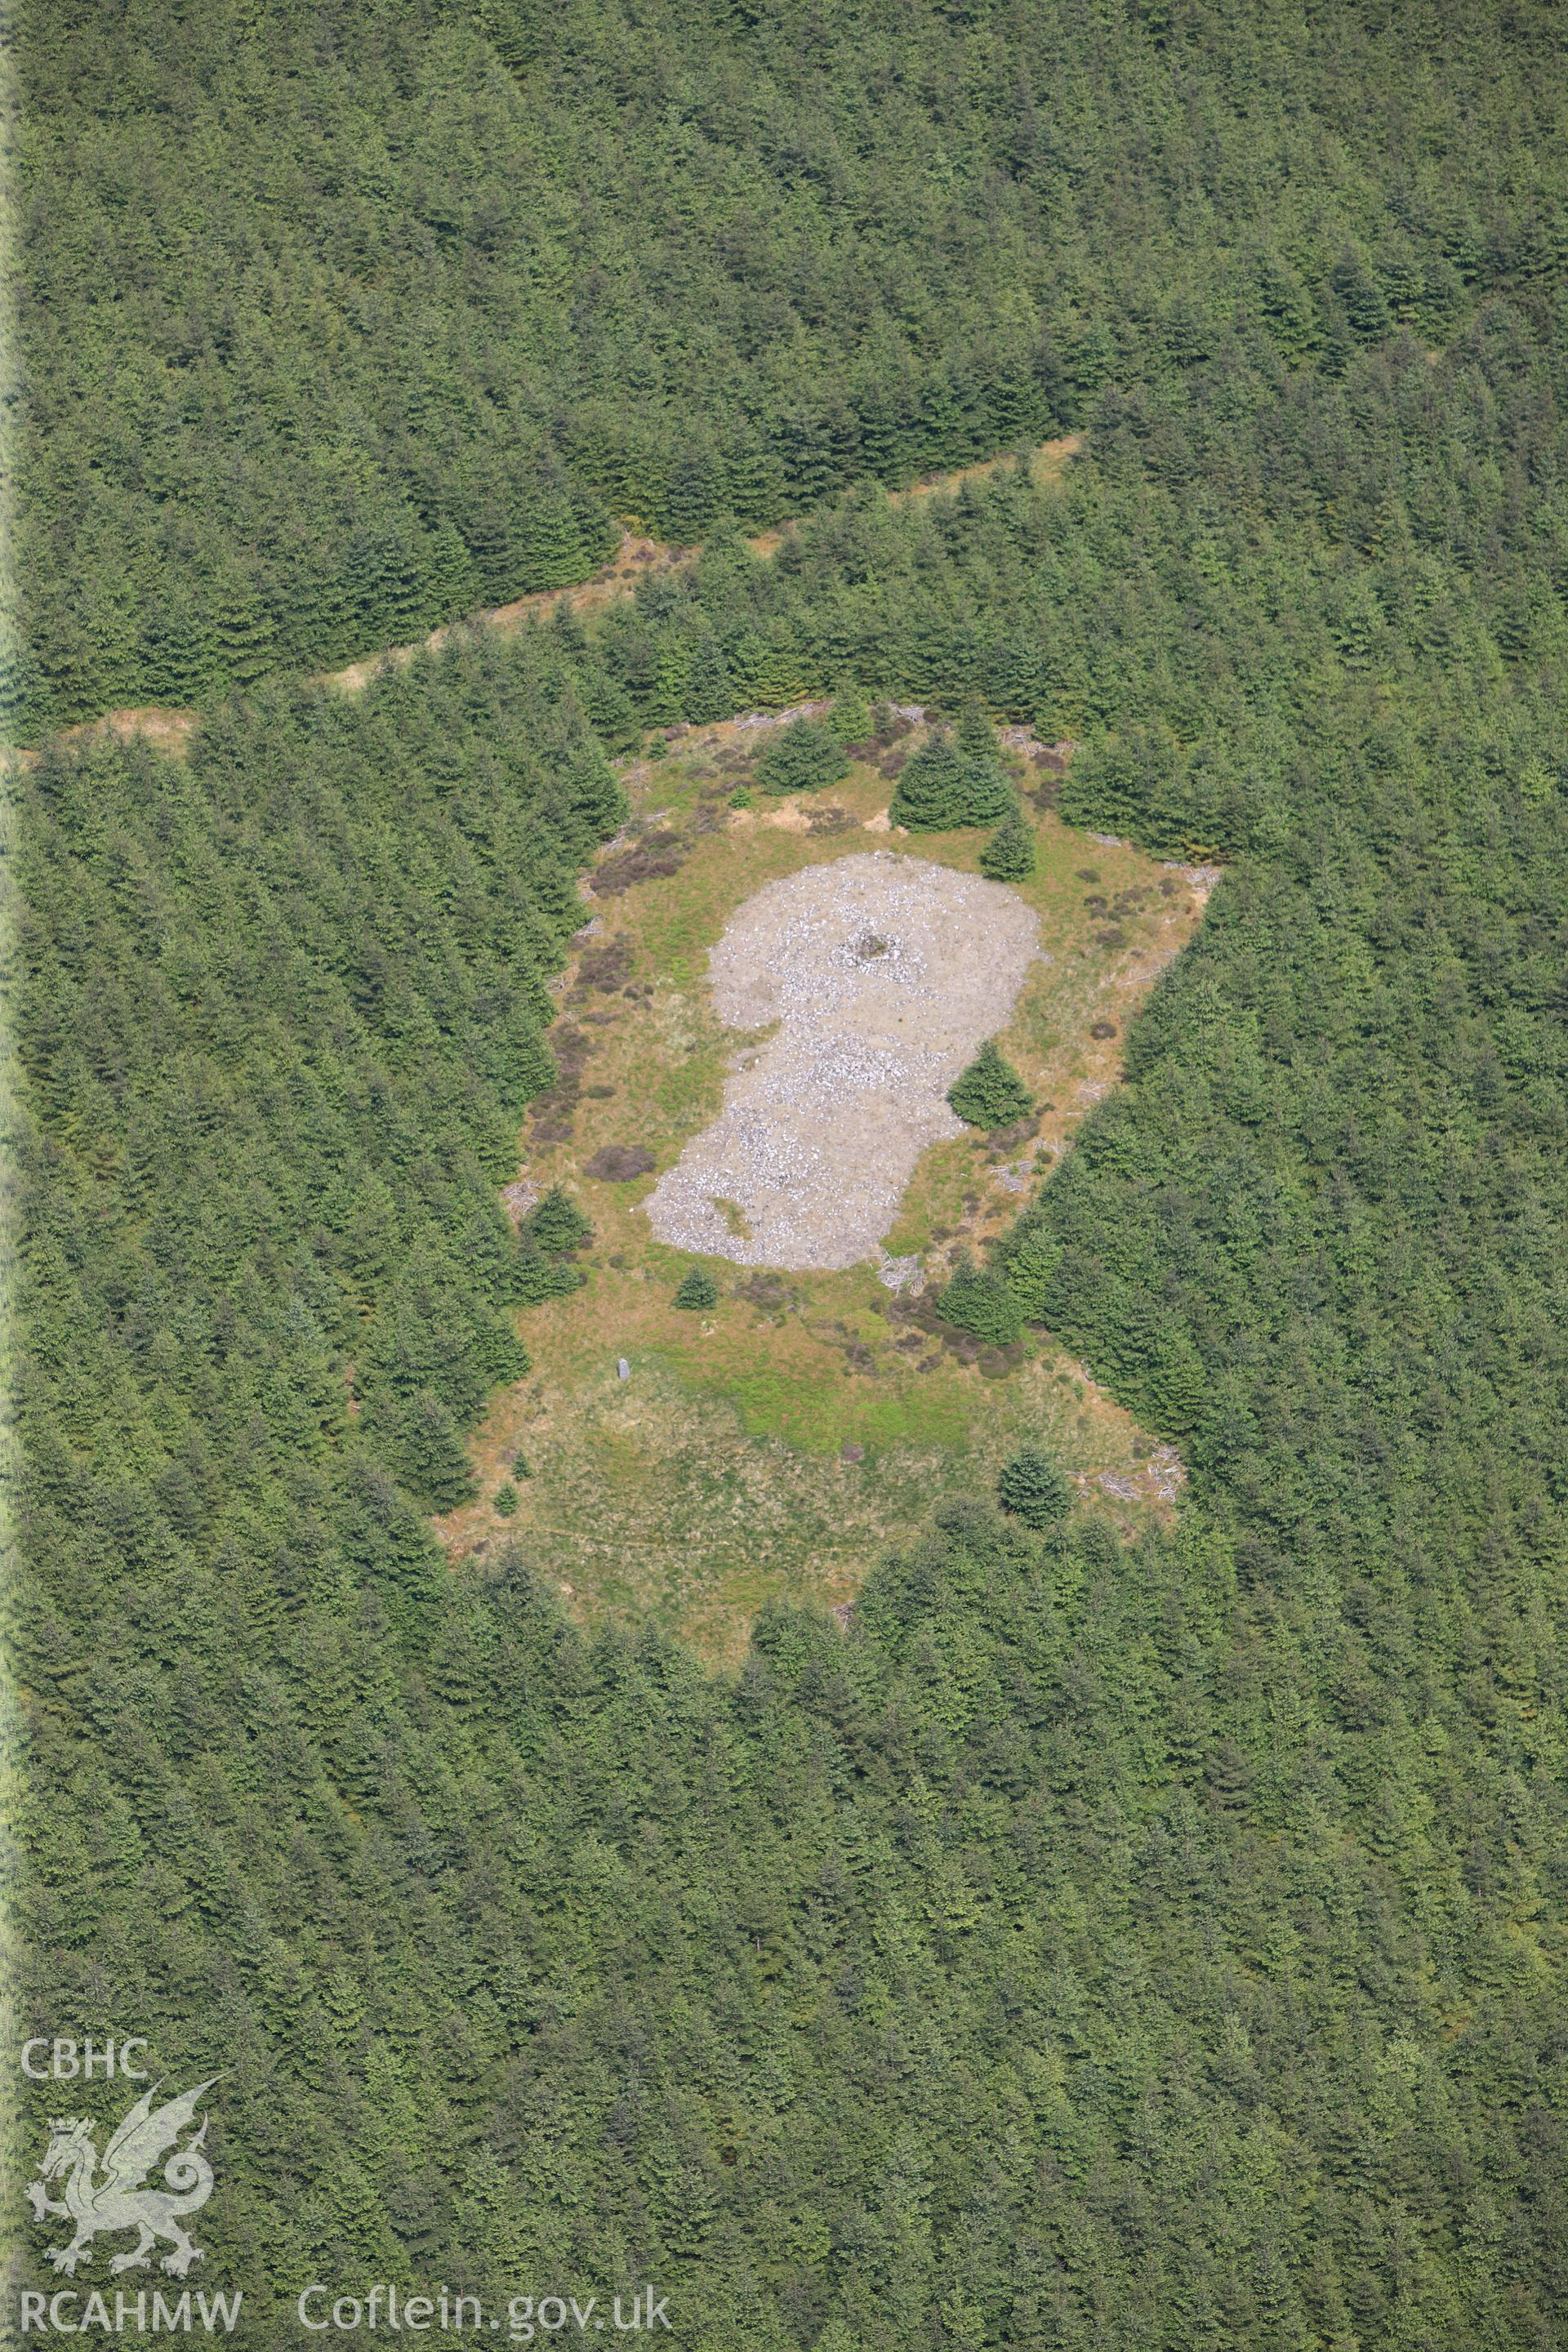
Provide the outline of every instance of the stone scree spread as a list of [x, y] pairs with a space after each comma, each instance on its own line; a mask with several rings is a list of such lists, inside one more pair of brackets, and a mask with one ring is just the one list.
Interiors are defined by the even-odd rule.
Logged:
[[746, 1265], [796, 1270], [841, 1269], [875, 1255], [921, 1156], [932, 1143], [964, 1131], [944, 1098], [948, 1087], [1009, 1016], [1037, 947], [1037, 917], [1013, 889], [927, 862], [880, 850], [816, 866], [765, 886], [738, 910], [710, 956], [714, 1007], [727, 1025], [744, 1031], [777, 1024], [773, 1036], [739, 1055], [718, 1119], [689, 1144], [644, 1204], [659, 1241]]

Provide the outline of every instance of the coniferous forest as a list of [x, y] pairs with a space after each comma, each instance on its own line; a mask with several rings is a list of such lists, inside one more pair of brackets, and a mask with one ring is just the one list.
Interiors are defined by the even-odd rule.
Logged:
[[[658, 2289], [692, 2352], [1549, 2352], [1568, 2337], [1568, 53], [1553, 6], [988, 0], [28, 0], [20, 16], [17, 615], [8, 651], [17, 888], [13, 1674], [20, 1795], [11, 1962], [19, 2034], [144, 2034], [169, 2085], [218, 2074], [205, 2273], [246, 2289], [237, 2343], [294, 2345], [301, 2285], [439, 2282], [486, 2297]], [[469, 1490], [465, 1444], [494, 1388], [527, 1369], [529, 1307], [578, 1282], [594, 1239], [501, 1212], [524, 1106], [552, 1084], [550, 986], [583, 914], [576, 878], [626, 814], [614, 763], [659, 726], [841, 692], [846, 684], [1070, 739], [1066, 820], [1226, 868], [1204, 925], [1131, 1032], [1126, 1076], [969, 1285], [992, 1313], [1057, 1334], [1191, 1469], [1180, 1514], [1127, 1549], [1102, 1517], [952, 1501], [867, 1578], [851, 1622], [773, 1608], [730, 1678], [651, 1630], [583, 1635], [511, 1552], [450, 1572], [426, 1523]], [[466, 632], [343, 698], [310, 674], [488, 604], [587, 578], [630, 522], [695, 551], [594, 616]], [[136, 702], [195, 707], [187, 751], [68, 725]], [[888, 491], [994, 456], [984, 479], [906, 504]], [[1081, 445], [1058, 486], [1020, 453], [1069, 431]], [[28, 2086], [25, 2159], [72, 2092]]]

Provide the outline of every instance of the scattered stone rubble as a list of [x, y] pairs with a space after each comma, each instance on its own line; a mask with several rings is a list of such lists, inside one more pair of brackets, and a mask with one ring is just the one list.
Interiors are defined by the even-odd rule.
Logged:
[[1146, 1465], [1151, 1484], [1159, 1500], [1173, 1502], [1186, 1479], [1186, 1468], [1173, 1446], [1163, 1444], [1154, 1448]]
[[816, 718], [827, 712], [832, 706], [826, 701], [807, 701], [776, 712], [756, 711], [741, 714], [732, 722], [739, 730], [766, 730], [784, 726], [803, 718]]
[[896, 1295], [920, 1296], [925, 1288], [925, 1277], [919, 1255], [890, 1257], [879, 1249], [878, 1255], [880, 1260], [878, 1276], [879, 1282]]
[[542, 1198], [539, 1188], [525, 1178], [521, 1176], [501, 1189], [500, 1199], [505, 1212], [514, 1227], [520, 1227], [523, 1220]]
[[1133, 1473], [1106, 1471], [1099, 1474], [1097, 1484], [1107, 1496], [1121, 1500], [1153, 1499], [1166, 1504], [1174, 1502], [1186, 1480], [1186, 1469], [1174, 1448], [1167, 1444], [1157, 1445]]
[[738, 910], [710, 958], [715, 1008], [725, 1024], [744, 1031], [777, 1024], [771, 1038], [738, 1057], [719, 1118], [689, 1144], [645, 1203], [659, 1241], [750, 1265], [838, 1270], [876, 1255], [920, 1157], [931, 1143], [964, 1131], [945, 1100], [946, 1090], [984, 1041], [1006, 1023], [1037, 947], [1037, 917], [1007, 887], [888, 851], [852, 855], [767, 885]]

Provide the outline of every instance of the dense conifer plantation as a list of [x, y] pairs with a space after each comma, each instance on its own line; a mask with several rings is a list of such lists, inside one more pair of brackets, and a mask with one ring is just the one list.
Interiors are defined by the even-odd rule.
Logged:
[[1329, 366], [1398, 328], [1443, 342], [1487, 291], [1549, 287], [1568, 260], [1561, 32], [1551, 5], [1231, 8], [1011, 0], [22, 0], [25, 610], [5, 682], [25, 734], [120, 703], [186, 701], [298, 665], [330, 666], [474, 607], [585, 577], [629, 516], [685, 544], [730, 515], [766, 524], [863, 479], [896, 484], [1082, 424], [1106, 386], [1197, 381], [1238, 330], [1263, 334], [1286, 363]]

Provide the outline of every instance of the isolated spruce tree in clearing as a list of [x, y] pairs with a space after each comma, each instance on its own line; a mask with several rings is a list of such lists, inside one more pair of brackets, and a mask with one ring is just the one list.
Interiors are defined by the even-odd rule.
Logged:
[[515, 1484], [510, 1481], [499, 1486], [493, 1499], [493, 1507], [498, 1516], [508, 1517], [515, 1515], [519, 1501], [518, 1491]]
[[1005, 818], [1016, 803], [1011, 781], [998, 764], [991, 761], [964, 762], [965, 824], [971, 825], [991, 824]]
[[997, 1496], [1002, 1508], [1023, 1521], [1029, 1528], [1041, 1530], [1058, 1525], [1065, 1517], [1072, 1499], [1072, 1487], [1063, 1473], [1039, 1450], [1027, 1447], [1003, 1467], [997, 1481]]
[[975, 1060], [949, 1088], [947, 1099], [959, 1117], [973, 1127], [988, 1130], [999, 1129], [1033, 1115], [1035, 1105], [1019, 1074], [1001, 1054], [994, 1041], [987, 1041]]
[[1020, 1337], [1024, 1313], [1019, 1300], [1005, 1281], [989, 1267], [977, 1267], [966, 1253], [959, 1258], [952, 1276], [936, 1301], [942, 1318], [994, 1347], [1007, 1347]]
[[849, 772], [850, 761], [826, 728], [812, 719], [797, 719], [775, 734], [760, 757], [754, 777], [761, 789], [774, 794], [819, 790], [840, 780]]
[[999, 881], [1013, 882], [1026, 878], [1037, 871], [1036, 840], [1020, 807], [1016, 804], [983, 849], [978, 862], [982, 875]]
[[677, 1291], [674, 1303], [679, 1307], [690, 1310], [707, 1310], [718, 1306], [719, 1291], [713, 1277], [702, 1267], [691, 1267], [684, 1276]]
[[548, 1256], [558, 1256], [588, 1244], [593, 1229], [587, 1217], [557, 1184], [543, 1196], [526, 1222], [526, 1227], [542, 1253]]
[[971, 824], [1004, 820], [1016, 805], [1013, 786], [1002, 764], [996, 735], [990, 716], [977, 696], [968, 697], [954, 731], [955, 746], [965, 771], [965, 798]]
[[960, 741], [945, 730], [938, 730], [908, 760], [900, 772], [889, 813], [892, 821], [914, 831], [934, 831], [992, 824], [1005, 817], [1014, 803], [1013, 787], [996, 761], [994, 743], [982, 756], [966, 755]]
[[889, 810], [890, 822], [914, 831], [953, 830], [966, 824], [963, 764], [949, 733], [938, 730], [910, 757], [900, 772]]

